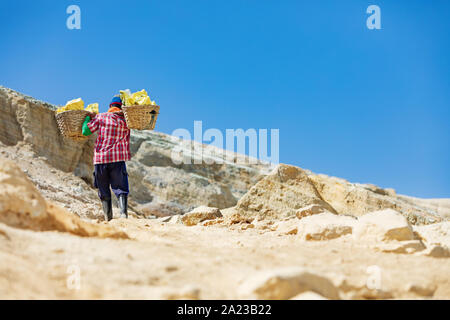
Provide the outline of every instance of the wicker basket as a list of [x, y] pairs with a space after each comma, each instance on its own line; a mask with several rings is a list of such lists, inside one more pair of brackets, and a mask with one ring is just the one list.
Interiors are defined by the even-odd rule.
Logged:
[[154, 130], [159, 112], [160, 107], [156, 105], [136, 105], [132, 106], [122, 106], [122, 108], [128, 128], [132, 129], [143, 130]]
[[68, 110], [55, 115], [58, 126], [62, 135], [66, 138], [76, 141], [82, 141], [87, 139], [89, 137], [82, 135], [82, 126], [86, 117], [89, 113], [84, 110]]

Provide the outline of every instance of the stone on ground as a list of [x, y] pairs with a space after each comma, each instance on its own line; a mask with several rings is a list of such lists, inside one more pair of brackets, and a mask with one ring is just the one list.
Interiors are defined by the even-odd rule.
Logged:
[[444, 247], [450, 248], [450, 221], [446, 221], [429, 225], [421, 226], [416, 226], [413, 228], [419, 238], [427, 244], [435, 244], [440, 245]]
[[303, 292], [312, 291], [330, 299], [339, 299], [339, 294], [337, 289], [328, 278], [314, 273], [298, 267], [290, 267], [259, 272], [242, 284], [239, 289], [239, 294], [242, 298], [253, 299], [259, 299], [278, 300], [289, 299]]
[[439, 245], [440, 244], [429, 244], [431, 245], [427, 245], [426, 249], [418, 253], [421, 255], [437, 258], [449, 258], [450, 256], [450, 250], [448, 247]]
[[284, 220], [274, 224], [273, 228], [276, 229], [277, 233], [281, 235], [293, 235], [297, 234], [298, 230], [298, 223], [297, 219], [291, 219], [287, 220]]
[[359, 223], [355, 226], [354, 233], [355, 239], [361, 239], [375, 241], [385, 241], [398, 240], [396, 241], [414, 240], [413, 230], [404, 216], [392, 209], [388, 209], [371, 212], [359, 218]]
[[189, 212], [185, 214], [181, 217], [181, 221], [186, 225], [188, 226], [192, 226], [197, 224], [206, 220], [210, 220], [222, 217], [221, 211], [217, 208], [204, 206], [200, 206]]
[[425, 247], [423, 243], [419, 240], [411, 240], [407, 241], [396, 241], [382, 242], [377, 245], [376, 244], [375, 250], [376, 249], [383, 252], [394, 253], [409, 254], [417, 252], [419, 252], [425, 249]]
[[329, 300], [319, 294], [312, 291], [306, 291], [308, 292], [301, 293], [291, 298], [290, 300]]
[[407, 285], [406, 290], [420, 296], [428, 297], [432, 297], [434, 294], [437, 288], [435, 285], [431, 284], [426, 285], [422, 285], [411, 283]]
[[307, 216], [309, 216], [322, 213], [328, 210], [325, 209], [325, 208], [319, 205], [317, 205], [313, 204], [297, 210], [296, 213], [297, 218], [301, 219]]
[[328, 240], [337, 238], [347, 234], [351, 234], [353, 229], [357, 222], [357, 219], [347, 216], [341, 216], [330, 213], [322, 213], [315, 215], [306, 217], [300, 220], [298, 224], [298, 234], [301, 239], [306, 240]]
[[12, 226], [26, 228], [35, 223], [46, 218], [46, 202], [39, 192], [28, 178], [12, 160], [0, 159], [0, 184], [2, 187], [2, 192], [0, 192], [0, 221]]

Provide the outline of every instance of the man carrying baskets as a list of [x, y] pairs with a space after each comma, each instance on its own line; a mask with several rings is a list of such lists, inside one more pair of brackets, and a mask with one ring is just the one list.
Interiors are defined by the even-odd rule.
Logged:
[[111, 102], [108, 112], [99, 114], [92, 113], [86, 117], [83, 126], [83, 135], [87, 136], [97, 131], [98, 135], [95, 143], [94, 158], [94, 185], [98, 190], [98, 194], [101, 200], [106, 221], [110, 221], [113, 217], [112, 211], [111, 188], [119, 201], [120, 213], [120, 218], [128, 218], [127, 207], [127, 199], [129, 191], [128, 178], [125, 161], [131, 160], [130, 145], [130, 130], [127, 126], [122, 110], [122, 102], [119, 96], [114, 96]]

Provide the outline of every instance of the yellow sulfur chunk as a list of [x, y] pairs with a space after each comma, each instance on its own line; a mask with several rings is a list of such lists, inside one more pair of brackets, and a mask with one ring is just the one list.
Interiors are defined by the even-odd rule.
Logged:
[[60, 107], [56, 110], [56, 113], [60, 113], [66, 111], [66, 107], [64, 106]]
[[84, 101], [80, 98], [79, 98], [67, 102], [65, 107], [67, 112], [67, 110], [83, 110], [84, 108]]
[[122, 101], [122, 103], [126, 106], [128, 105], [127, 102], [131, 95], [131, 93], [129, 89], [125, 89], [127, 90], [120, 90], [120, 97]]
[[135, 102], [133, 97], [132, 96], [128, 96], [127, 98], [126, 96], [125, 103], [126, 106], [130, 106], [135, 105]]
[[89, 104], [86, 108], [85, 110], [91, 112], [93, 112], [97, 114], [99, 113], [99, 104], [97, 103], [92, 103], [94, 104]]
[[65, 111], [74, 110], [83, 110], [84, 108], [84, 101], [80, 98], [72, 100], [71, 100], [67, 102], [65, 106], [59, 107], [56, 111], [56, 113], [60, 113]]
[[151, 101], [151, 100], [147, 93], [145, 89], [136, 92], [132, 94], [130, 93], [129, 89], [125, 90], [120, 90], [120, 97], [122, 101], [125, 106], [142, 105], [156, 105], [155, 101]]
[[135, 106], [136, 105], [147, 105], [151, 103], [150, 97], [148, 95], [145, 89], [142, 90], [134, 93], [133, 93], [131, 97], [133, 98]]

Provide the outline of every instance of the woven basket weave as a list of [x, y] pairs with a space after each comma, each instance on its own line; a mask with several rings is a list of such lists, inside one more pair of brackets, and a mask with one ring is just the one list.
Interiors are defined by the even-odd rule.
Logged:
[[82, 126], [84, 121], [86, 117], [89, 113], [84, 110], [68, 110], [55, 115], [58, 126], [62, 135], [65, 137], [75, 141], [82, 141], [87, 139], [89, 137], [82, 135]]
[[126, 122], [129, 129], [146, 130], [154, 130], [159, 112], [160, 106], [154, 105], [135, 105], [133, 106], [122, 106], [122, 110], [123, 110]]

